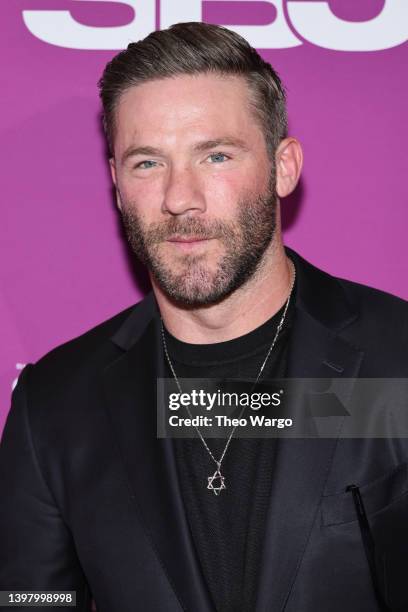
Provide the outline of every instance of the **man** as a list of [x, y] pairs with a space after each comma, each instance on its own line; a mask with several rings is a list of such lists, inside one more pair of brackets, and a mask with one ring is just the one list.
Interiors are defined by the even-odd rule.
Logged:
[[156, 380], [161, 377], [196, 378], [364, 378], [407, 377], [407, 304], [396, 297], [325, 274], [282, 245], [279, 201], [295, 189], [303, 165], [300, 142], [287, 134], [284, 90], [276, 73], [241, 37], [221, 27], [187, 22], [153, 34], [118, 54], [106, 67], [100, 85], [117, 202], [131, 247], [148, 268], [153, 290], [143, 301], [53, 351], [21, 372], [0, 448], [0, 589], [76, 590], [77, 609], [89, 610], [92, 596], [99, 611], [288, 612], [406, 610], [405, 565], [408, 548], [408, 447], [406, 439], [346, 439], [336, 435], [319, 439], [206, 439], [201, 430], [191, 439], [156, 438]]

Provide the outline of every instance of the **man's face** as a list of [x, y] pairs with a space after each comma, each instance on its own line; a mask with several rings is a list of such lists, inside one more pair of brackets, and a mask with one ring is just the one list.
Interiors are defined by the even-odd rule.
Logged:
[[254, 274], [271, 242], [275, 227], [276, 198], [274, 169], [268, 157], [263, 133], [249, 104], [249, 93], [245, 80], [239, 77], [206, 74], [163, 79], [132, 87], [121, 96], [116, 113], [116, 129], [112, 170], [118, 194], [118, 201], [128, 239], [134, 251], [148, 266], [154, 283], [168, 296], [181, 304], [197, 306], [217, 302], [239, 287]]

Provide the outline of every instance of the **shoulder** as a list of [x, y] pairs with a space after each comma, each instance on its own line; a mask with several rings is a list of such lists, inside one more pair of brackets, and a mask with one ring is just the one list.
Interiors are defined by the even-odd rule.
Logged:
[[106, 369], [124, 354], [124, 348], [114, 339], [121, 330], [127, 333], [122, 336], [131, 341], [137, 331], [137, 326], [144, 328], [147, 319], [152, 316], [151, 299], [148, 295], [144, 300], [123, 310], [76, 337], [54, 348], [34, 363], [28, 363], [21, 373], [13, 392], [11, 406], [7, 420], [15, 430], [26, 431], [43, 467], [47, 464], [46, 456], [56, 458], [65, 445], [78, 446], [80, 438], [86, 446], [105, 424], [106, 414], [104, 410], [104, 384]]
[[123, 350], [119, 343], [115, 343], [114, 337], [124, 331], [130, 339], [136, 332], [138, 324], [143, 325], [145, 321], [152, 313], [152, 295], [150, 294], [139, 302], [130, 306], [66, 342], [57, 346], [42, 356], [39, 360], [26, 366], [30, 371], [30, 378], [37, 389], [62, 388], [66, 388], [69, 383], [79, 379], [91, 381], [93, 374], [99, 374], [109, 363], [122, 354]]
[[298, 297], [299, 307], [328, 330], [348, 342], [350, 346], [362, 352], [365, 356], [366, 372], [368, 376], [406, 376], [408, 371], [407, 347], [408, 343], [408, 302], [386, 292], [366, 285], [329, 274], [304, 259], [292, 250], [287, 249], [295, 263], [299, 278]]
[[356, 305], [357, 309], [362, 320], [375, 321], [385, 326], [390, 326], [397, 325], [408, 331], [408, 301], [384, 291], [359, 283], [339, 278], [335, 278], [338, 282], [351, 302]]
[[364, 323], [371, 324], [376, 323], [385, 326], [389, 324], [399, 325], [406, 328], [408, 320], [408, 302], [403, 299], [367, 285], [335, 276], [323, 270], [306, 260], [294, 251], [286, 247], [286, 250], [295, 263], [299, 281], [298, 296], [307, 311], [324, 324], [332, 328], [341, 328], [351, 320], [357, 319]]
[[408, 302], [398, 297], [377, 289], [358, 283], [338, 278], [337, 280], [352, 303], [355, 304], [358, 316], [354, 323], [347, 329], [342, 332], [348, 337], [349, 341], [365, 351], [366, 371], [372, 376], [391, 377], [408, 375], [408, 359], [407, 355], [408, 341]]

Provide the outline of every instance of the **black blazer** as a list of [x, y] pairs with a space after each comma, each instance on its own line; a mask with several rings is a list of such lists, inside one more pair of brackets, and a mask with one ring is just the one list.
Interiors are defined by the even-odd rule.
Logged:
[[[198, 563], [182, 503], [170, 440], [156, 438], [155, 380], [164, 372], [156, 302], [151, 293], [147, 298], [25, 367], [15, 389], [0, 448], [0, 589], [77, 590], [77, 610], [89, 610], [92, 596], [99, 612], [210, 612], [214, 609]], [[256, 612], [367, 612], [408, 610], [408, 439], [346, 439], [342, 438], [278, 440], [257, 601]], [[287, 249], [297, 268], [298, 286], [289, 360], [289, 377], [407, 377], [408, 307], [405, 301], [364, 286], [332, 277]], [[352, 493], [345, 488], [357, 483], [364, 501], [369, 529], [368, 537], [358, 519]], [[377, 597], [368, 555], [374, 549]]]

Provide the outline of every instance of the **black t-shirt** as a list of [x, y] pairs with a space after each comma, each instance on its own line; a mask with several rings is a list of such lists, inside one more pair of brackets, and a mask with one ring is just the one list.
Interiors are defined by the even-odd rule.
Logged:
[[[274, 438], [232, 438], [220, 469], [225, 477], [226, 488], [217, 495], [207, 488], [208, 477], [214, 473], [216, 466], [198, 437], [193, 439], [174, 439], [173, 443], [183, 500], [192, 536], [198, 557], [217, 612], [249, 612], [255, 609], [259, 570], [261, 561], [262, 545], [274, 463], [275, 443]], [[274, 337], [284, 310], [284, 306], [274, 316], [252, 332], [232, 340], [214, 344], [190, 344], [179, 341], [165, 330], [167, 347], [178, 378], [256, 378]], [[262, 378], [267, 379], [286, 377], [288, 342], [293, 318], [295, 295], [295, 287], [282, 329], [265, 366]], [[220, 457], [226, 443], [226, 439], [205, 438], [215, 458]], [[167, 376], [173, 377], [167, 363]]]

